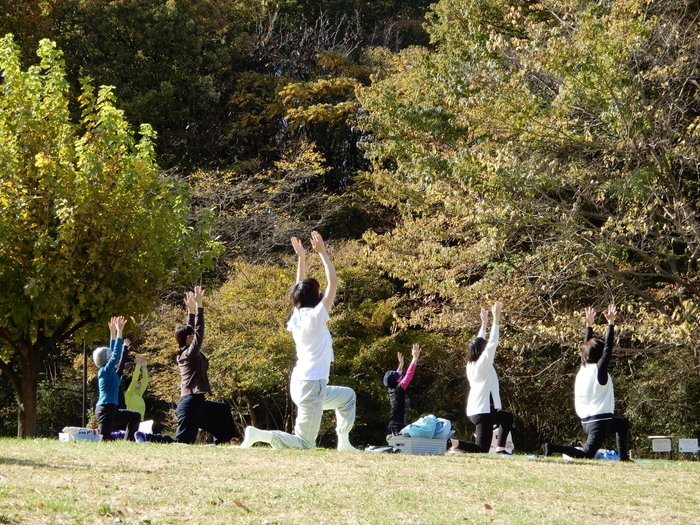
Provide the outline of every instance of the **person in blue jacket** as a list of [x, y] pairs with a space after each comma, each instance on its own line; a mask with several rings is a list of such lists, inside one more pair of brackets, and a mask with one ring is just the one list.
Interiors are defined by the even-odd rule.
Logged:
[[126, 424], [125, 439], [132, 441], [141, 421], [140, 413], [118, 408], [118, 397], [121, 380], [117, 372], [121, 357], [123, 345], [122, 332], [127, 320], [123, 317], [118, 317], [112, 317], [108, 324], [110, 331], [110, 347], [98, 347], [93, 353], [93, 360], [98, 369], [98, 387], [99, 395], [94, 412], [98, 423], [98, 431], [104, 441], [112, 439], [111, 433], [115, 424]]

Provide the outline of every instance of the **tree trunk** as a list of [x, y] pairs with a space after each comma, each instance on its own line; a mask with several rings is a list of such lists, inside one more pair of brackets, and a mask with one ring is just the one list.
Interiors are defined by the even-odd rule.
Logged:
[[254, 406], [253, 402], [249, 394], [245, 393], [243, 397], [244, 397], [250, 417], [250, 425], [255, 426], [253, 427], [259, 428], [258, 425], [257, 417], [255, 413]]
[[29, 348], [27, 352], [21, 352], [21, 363], [22, 369], [21, 388], [21, 392], [18, 392], [19, 407], [18, 418], [18, 431], [17, 436], [20, 438], [35, 437], [36, 433], [37, 405], [37, 390], [40, 361], [39, 353], [33, 348]]

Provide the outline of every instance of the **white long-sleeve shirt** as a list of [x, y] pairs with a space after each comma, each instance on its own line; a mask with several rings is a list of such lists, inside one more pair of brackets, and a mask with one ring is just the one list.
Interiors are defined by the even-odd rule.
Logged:
[[[470, 386], [470, 390], [467, 403], [467, 417], [491, 412], [491, 399], [493, 399], [493, 405], [499, 411], [502, 407], [499, 390], [499, 383], [497, 374], [493, 364], [499, 340], [499, 325], [494, 321], [489, 339], [484, 350], [477, 361], [466, 363], [466, 373]], [[485, 338], [486, 334], [485, 330], [481, 328], [477, 337]]]

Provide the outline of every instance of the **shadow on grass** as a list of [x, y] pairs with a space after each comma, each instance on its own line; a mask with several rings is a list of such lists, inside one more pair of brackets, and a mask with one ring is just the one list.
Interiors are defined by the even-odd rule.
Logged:
[[[520, 456], [523, 458], [541, 463], [554, 463], [562, 465], [581, 466], [594, 466], [598, 467], [622, 463], [619, 461], [611, 460], [589, 459], [571, 459], [529, 455], [531, 456]], [[661, 465], [665, 466], [675, 463], [672, 461], [667, 460], [645, 459], [634, 459], [623, 463], [629, 465]]]
[[116, 465], [111, 464], [105, 465], [71, 463], [67, 464], [50, 464], [45, 462], [26, 459], [14, 458], [8, 458], [0, 457], [0, 465], [24, 466], [37, 468], [59, 470], [95, 470], [108, 471], [117, 470], [121, 473], [126, 472], [126, 473], [141, 474], [151, 471], [145, 468], [131, 468], [120, 464]]

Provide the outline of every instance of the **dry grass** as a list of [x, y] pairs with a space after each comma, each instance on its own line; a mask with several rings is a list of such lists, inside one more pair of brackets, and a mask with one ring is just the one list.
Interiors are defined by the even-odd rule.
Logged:
[[298, 451], [262, 449], [242, 450], [234, 447], [191, 446], [119, 443], [62, 443], [52, 440], [0, 440], [0, 523], [25, 524], [43, 523], [216, 524], [371, 524], [378, 523], [421, 524], [641, 523], [698, 523], [700, 512], [700, 463], [687, 461], [628, 464], [600, 461], [573, 462], [515, 457], [456, 455], [438, 457], [361, 453], [344, 455], [333, 450]]

